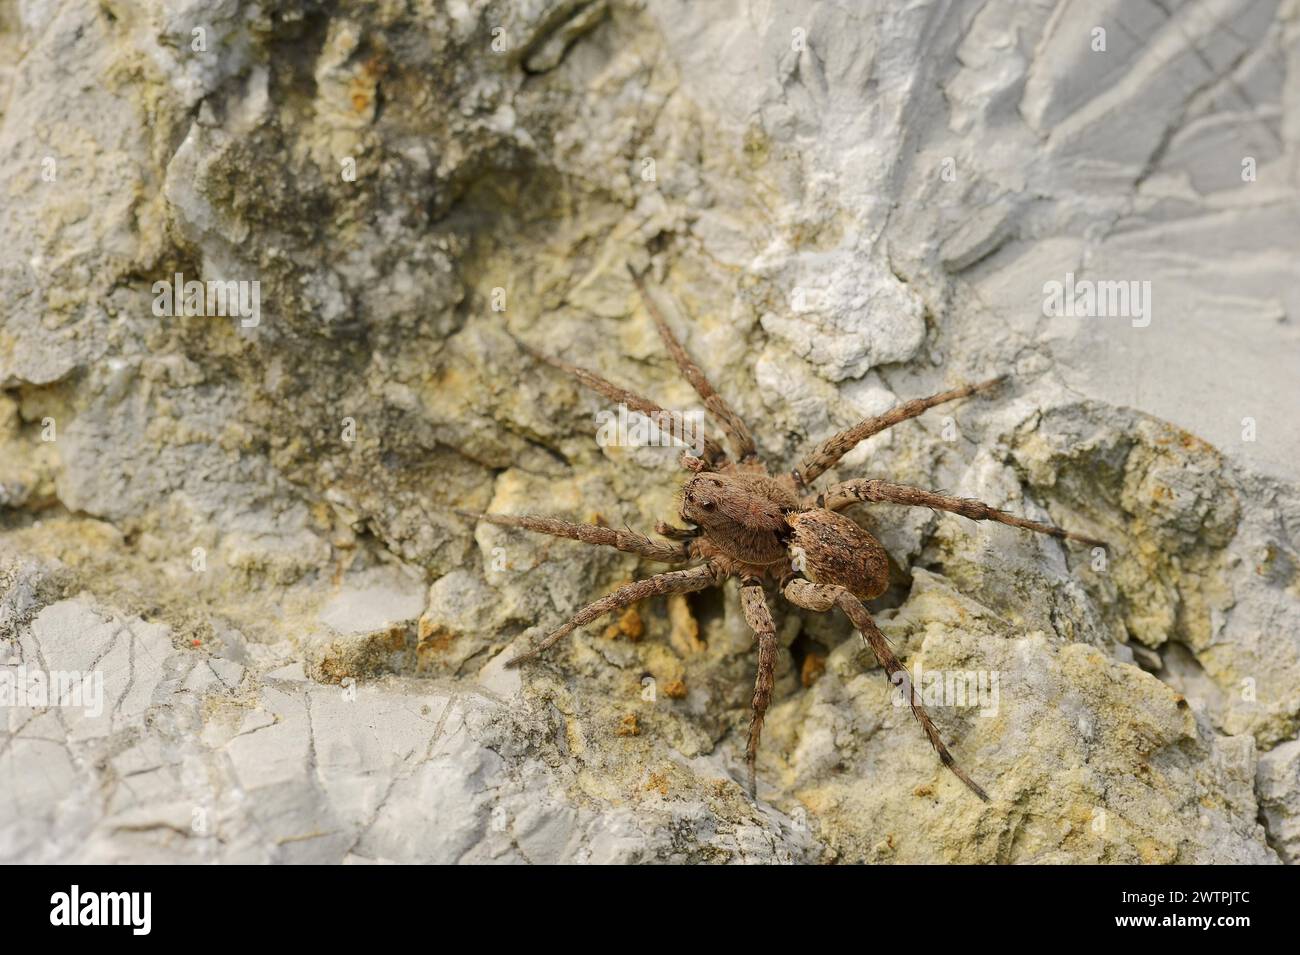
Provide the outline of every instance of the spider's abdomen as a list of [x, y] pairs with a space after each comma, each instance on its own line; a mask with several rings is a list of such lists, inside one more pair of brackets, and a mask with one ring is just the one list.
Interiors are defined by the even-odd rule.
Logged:
[[823, 508], [788, 514], [787, 520], [792, 530], [790, 546], [794, 567], [813, 583], [843, 586], [859, 599], [868, 600], [878, 596], [888, 587], [888, 562], [885, 550], [875, 538], [847, 517]]

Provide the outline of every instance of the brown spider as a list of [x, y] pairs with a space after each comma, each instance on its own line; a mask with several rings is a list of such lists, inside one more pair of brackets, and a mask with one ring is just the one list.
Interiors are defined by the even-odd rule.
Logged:
[[[1101, 547], [1100, 541], [1004, 512], [980, 502], [871, 478], [843, 481], [818, 494], [809, 490], [812, 483], [861, 441], [942, 403], [985, 391], [1002, 382], [1002, 377], [906, 402], [822, 441], [788, 474], [771, 475], [759, 459], [752, 434], [728, 404], [719, 396], [673, 334], [639, 276], [629, 265], [629, 272], [671, 356], [724, 430], [736, 460], [706, 436], [699, 454], [685, 453], [681, 463], [694, 474], [682, 486], [680, 516], [689, 530], [658, 522], [655, 533], [673, 543], [660, 542], [632, 531], [569, 522], [550, 517], [460, 513], [486, 522], [607, 546], [654, 561], [694, 565], [630, 583], [586, 607], [531, 648], [507, 662], [510, 667], [533, 658], [577, 628], [649, 597], [698, 591], [738, 576], [743, 614], [757, 638], [758, 661], [746, 755], [750, 793], [755, 792], [755, 763], [765, 715], [771, 698], [778, 645], [775, 627], [764, 594], [764, 581], [774, 582], [789, 603], [819, 613], [838, 607], [847, 615], [892, 682], [906, 687], [912, 711], [942, 761], [976, 796], [988, 802], [988, 794], [955, 763], [910, 679], [862, 602], [882, 595], [888, 585], [887, 553], [873, 536], [838, 511], [855, 502], [890, 503], [949, 511], [974, 520], [989, 520]], [[528, 349], [537, 358], [569, 374], [599, 394], [660, 421], [682, 424], [681, 417], [584, 369]]]

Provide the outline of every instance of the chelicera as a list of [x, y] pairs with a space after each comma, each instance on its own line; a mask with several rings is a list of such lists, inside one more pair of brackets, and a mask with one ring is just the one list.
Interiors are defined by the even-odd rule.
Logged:
[[[680, 518], [686, 528], [657, 523], [657, 540], [635, 532], [532, 515], [465, 514], [483, 521], [614, 548], [652, 561], [685, 566], [628, 584], [582, 609], [567, 622], [507, 663], [513, 667], [533, 659], [575, 629], [651, 596], [696, 592], [737, 576], [743, 613], [756, 638], [757, 668], [746, 752], [750, 792], [754, 793], [756, 759], [765, 717], [772, 694], [779, 642], [764, 587], [771, 587], [793, 605], [814, 612], [843, 611], [893, 683], [904, 687], [913, 713], [943, 764], [983, 801], [989, 795], [955, 762], [902, 665], [863, 603], [881, 595], [888, 587], [888, 559], [880, 542], [840, 511], [853, 503], [886, 503], [948, 511], [976, 521], [992, 521], [1093, 546], [1104, 546], [1098, 540], [1005, 512], [984, 503], [878, 479], [851, 479], [817, 492], [813, 483], [861, 441], [941, 404], [989, 391], [1004, 379], [962, 386], [924, 398], [908, 401], [826, 439], [808, 452], [791, 472], [771, 473], [760, 459], [752, 433], [683, 349], [638, 274], [629, 267], [631, 277], [672, 358], [722, 429], [731, 452], [705, 436], [698, 454], [683, 453], [682, 464], [691, 474], [681, 490]], [[604, 397], [662, 421], [680, 421], [680, 416], [591, 372], [534, 351], [532, 355], [565, 372]]]

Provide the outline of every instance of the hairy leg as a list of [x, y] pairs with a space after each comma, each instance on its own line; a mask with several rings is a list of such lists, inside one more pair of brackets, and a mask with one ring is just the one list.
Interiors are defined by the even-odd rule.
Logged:
[[855, 502], [877, 503], [881, 502], [924, 507], [951, 512], [975, 521], [988, 520], [1094, 546], [1106, 546], [1104, 542], [1051, 525], [1022, 518], [973, 499], [959, 498], [905, 485], [871, 479], [859, 479], [843, 482], [832, 487], [821, 497], [821, 505], [835, 511]]
[[[680, 413], [664, 409], [652, 401], [625, 389], [590, 371], [538, 351], [520, 342], [521, 348], [537, 359], [573, 377], [584, 386], [610, 400], [657, 421], [670, 422], [676, 434], [684, 436], [694, 434], [698, 426], [696, 422], [689, 422]], [[706, 435], [701, 435], [700, 453], [711, 466], [726, 461], [726, 453], [716, 441]]]
[[747, 622], [756, 635], [758, 648], [758, 664], [746, 754], [748, 770], [748, 782], [751, 798], [756, 792], [756, 762], [765, 715], [771, 699], [778, 645], [775, 626], [765, 599], [762, 587], [757, 581], [750, 580], [743, 583], [740, 594], [742, 607]]
[[581, 610], [565, 624], [549, 634], [532, 648], [522, 652], [507, 662], [506, 666], [515, 666], [538, 655], [578, 627], [585, 625], [607, 614], [653, 596], [691, 592], [707, 588], [719, 582], [722, 576], [711, 565], [705, 564], [693, 568], [665, 573], [631, 583], [596, 601]]
[[755, 442], [749, 429], [722, 397], [718, 395], [699, 367], [693, 362], [669, 327], [660, 310], [651, 297], [642, 278], [632, 268], [629, 263], [628, 270], [648, 311], [673, 359], [712, 414], [719, 420], [737, 457], [743, 462], [757, 459]]
[[468, 518], [487, 522], [498, 526], [511, 527], [580, 541], [589, 544], [613, 547], [623, 552], [666, 563], [686, 562], [691, 558], [686, 545], [661, 543], [630, 530], [619, 530], [597, 525], [573, 523], [547, 516], [487, 514], [459, 510], [455, 512]]
[[837, 606], [846, 613], [880, 663], [893, 685], [901, 685], [908, 694], [910, 707], [944, 765], [983, 801], [989, 802], [989, 795], [957, 765], [940, 736], [905, 668], [894, 654], [885, 637], [860, 601], [842, 587], [817, 585], [803, 579], [793, 579], [784, 586], [783, 593], [795, 605], [816, 611], [823, 612]]
[[862, 441], [901, 422], [917, 417], [927, 410], [940, 404], [989, 390], [1005, 379], [1001, 377], [980, 383], [960, 387], [925, 398], [911, 400], [895, 407], [881, 415], [870, 418], [825, 440], [805, 456], [799, 469], [794, 470], [795, 483], [803, 487], [810, 484]]

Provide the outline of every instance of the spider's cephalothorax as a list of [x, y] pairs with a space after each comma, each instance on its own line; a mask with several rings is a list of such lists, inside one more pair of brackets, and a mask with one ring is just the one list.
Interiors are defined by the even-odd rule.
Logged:
[[[716, 392], [673, 335], [638, 274], [628, 270], [671, 355], [725, 433], [734, 458], [707, 437], [699, 454], [684, 454], [683, 465], [693, 473], [682, 488], [680, 517], [687, 529], [660, 523], [655, 530], [664, 542], [633, 532], [545, 517], [478, 514], [468, 515], [485, 521], [611, 547], [657, 561], [686, 567], [636, 581], [595, 602], [510, 662], [511, 666], [534, 657], [577, 628], [650, 596], [698, 591], [734, 576], [740, 579], [742, 610], [757, 639], [757, 671], [747, 749], [750, 792], [754, 791], [755, 764], [764, 718], [771, 696], [778, 645], [775, 627], [765, 598], [764, 584], [774, 585], [791, 604], [813, 611], [843, 610], [892, 681], [908, 691], [910, 708], [945, 765], [982, 800], [989, 796], [953, 760], [906, 673], [863, 603], [884, 593], [888, 582], [887, 554], [876, 539], [838, 511], [855, 502], [900, 504], [949, 511], [974, 520], [989, 520], [1098, 546], [1100, 541], [1010, 514], [979, 502], [876, 479], [846, 480], [818, 494], [810, 489], [814, 481], [863, 440], [939, 404], [985, 391], [1002, 379], [960, 387], [925, 398], [908, 401], [833, 436], [816, 446], [792, 472], [772, 475], [762, 466], [748, 428]], [[549, 356], [532, 353], [606, 397], [639, 412], [679, 423], [675, 414], [592, 373]]]

